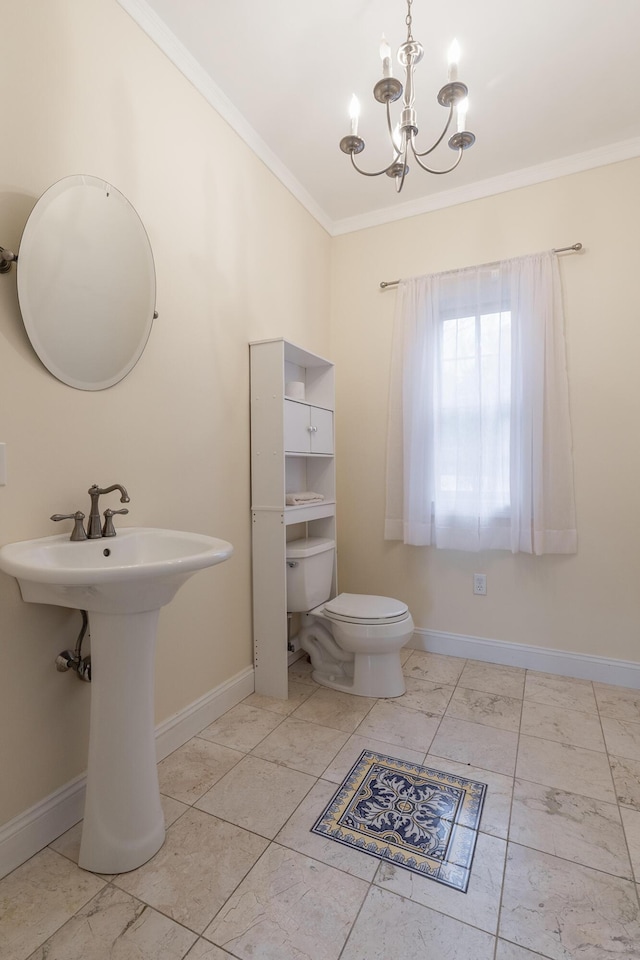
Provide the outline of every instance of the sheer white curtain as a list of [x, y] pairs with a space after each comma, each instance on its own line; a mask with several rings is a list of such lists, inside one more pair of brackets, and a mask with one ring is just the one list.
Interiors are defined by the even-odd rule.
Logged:
[[461, 550], [507, 549], [538, 554], [575, 552], [577, 548], [567, 374], [558, 257], [548, 252], [531, 256], [403, 281], [399, 285], [394, 333], [387, 449], [387, 507], [384, 538]]

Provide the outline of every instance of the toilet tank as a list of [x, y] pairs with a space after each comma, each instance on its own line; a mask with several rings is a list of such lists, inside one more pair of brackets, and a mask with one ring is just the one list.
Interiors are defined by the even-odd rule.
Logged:
[[335, 541], [328, 538], [312, 537], [286, 542], [286, 553], [287, 607], [287, 612], [305, 612], [319, 605], [331, 596], [335, 547]]

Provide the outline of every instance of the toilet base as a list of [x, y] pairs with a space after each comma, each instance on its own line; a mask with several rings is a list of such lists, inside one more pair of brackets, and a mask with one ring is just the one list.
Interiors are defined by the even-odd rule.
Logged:
[[413, 633], [413, 622], [409, 613], [403, 620], [380, 623], [334, 621], [331, 625], [333, 632], [329, 629], [329, 618], [324, 616], [321, 607], [304, 616], [299, 645], [310, 655], [312, 666], [312, 677], [318, 684], [358, 696], [373, 698], [400, 698], [406, 691], [399, 652]]
[[399, 651], [386, 654], [359, 654], [355, 656], [353, 662], [340, 665], [340, 673], [333, 669], [312, 669], [312, 679], [319, 684], [336, 690], [358, 696], [364, 696], [372, 698], [393, 698], [402, 696], [406, 691]]

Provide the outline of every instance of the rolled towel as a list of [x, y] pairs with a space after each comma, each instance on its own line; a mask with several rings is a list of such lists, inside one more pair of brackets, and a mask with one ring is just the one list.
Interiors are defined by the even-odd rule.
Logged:
[[286, 506], [294, 506], [324, 501], [325, 496], [312, 491], [306, 491], [286, 494]]

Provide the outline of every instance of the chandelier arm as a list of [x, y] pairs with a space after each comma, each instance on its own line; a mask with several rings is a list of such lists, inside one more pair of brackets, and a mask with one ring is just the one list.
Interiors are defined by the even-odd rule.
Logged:
[[402, 190], [404, 183], [405, 178], [409, 168], [406, 163], [407, 157], [407, 150], [405, 145], [405, 150], [403, 154], [402, 163], [402, 173], [400, 178], [396, 177], [396, 192], [399, 194]]
[[458, 148], [458, 156], [455, 162], [448, 169], [440, 170], [432, 169], [421, 162], [420, 157], [413, 149], [413, 142], [412, 144], [412, 151], [413, 151], [415, 160], [422, 169], [432, 174], [439, 175], [446, 174], [453, 171], [458, 166], [461, 161], [462, 157], [464, 151], [462, 147]]
[[386, 106], [387, 126], [389, 135], [393, 148], [396, 149], [395, 144], [393, 138], [393, 129], [391, 121], [390, 101], [386, 101]]
[[417, 160], [418, 157], [423, 157], [433, 152], [441, 143], [449, 130], [453, 116], [454, 104], [452, 103], [449, 109], [449, 116], [443, 131], [441, 135], [429, 149], [423, 152], [419, 153], [415, 150], [415, 146], [413, 142], [413, 136], [412, 139], [412, 151]]
[[376, 177], [386, 173], [393, 167], [397, 160], [400, 155], [399, 152], [391, 163], [385, 168], [379, 171], [372, 172], [368, 172], [362, 169], [356, 164], [352, 152], [351, 157], [351, 161], [353, 166], [357, 172], [363, 175], [370, 177]]

